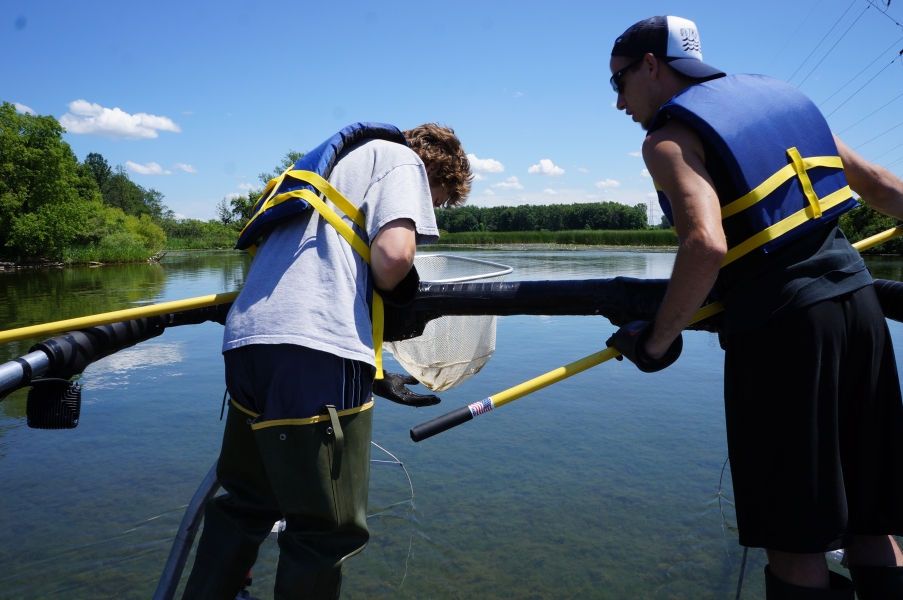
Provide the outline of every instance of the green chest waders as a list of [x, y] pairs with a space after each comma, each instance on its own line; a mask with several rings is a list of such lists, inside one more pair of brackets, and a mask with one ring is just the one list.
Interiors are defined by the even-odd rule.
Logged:
[[236, 491], [209, 502], [205, 515], [205, 528], [184, 597], [232, 600], [240, 589], [247, 573], [256, 560], [259, 545], [267, 537], [274, 522], [285, 516], [287, 528], [278, 535], [280, 554], [276, 577], [275, 598], [331, 600], [339, 597], [342, 562], [365, 548], [369, 536], [366, 517], [373, 401], [359, 408], [338, 412], [331, 406], [326, 407], [326, 414], [292, 424], [254, 423], [257, 417], [234, 403], [230, 406], [217, 474], [224, 488]]

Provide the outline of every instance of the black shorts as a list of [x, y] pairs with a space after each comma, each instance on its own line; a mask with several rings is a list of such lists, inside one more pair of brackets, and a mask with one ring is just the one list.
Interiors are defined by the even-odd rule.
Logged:
[[783, 315], [756, 329], [730, 334], [726, 340], [725, 373], [725, 404], [728, 444], [741, 545], [798, 553], [822, 552], [848, 546], [851, 535], [903, 534], [903, 407], [893, 348], [887, 326], [872, 285]]

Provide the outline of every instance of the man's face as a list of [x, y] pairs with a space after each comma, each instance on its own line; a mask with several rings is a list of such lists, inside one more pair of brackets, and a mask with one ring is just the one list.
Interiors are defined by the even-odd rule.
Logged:
[[439, 208], [449, 199], [450, 195], [442, 186], [434, 185], [431, 179], [430, 184], [430, 189], [433, 206]]
[[644, 130], [648, 129], [658, 109], [654, 101], [654, 87], [649, 75], [649, 65], [643, 61], [630, 66], [637, 61], [637, 57], [612, 56], [610, 60], [610, 68], [612, 75], [626, 68], [618, 82], [619, 89], [616, 106], [620, 110], [624, 110], [634, 121], [639, 123]]
[[425, 165], [427, 175], [430, 188], [431, 197], [434, 208], [439, 208], [449, 199], [450, 195], [441, 185], [435, 184], [433, 175], [437, 169], [433, 163], [430, 163]]

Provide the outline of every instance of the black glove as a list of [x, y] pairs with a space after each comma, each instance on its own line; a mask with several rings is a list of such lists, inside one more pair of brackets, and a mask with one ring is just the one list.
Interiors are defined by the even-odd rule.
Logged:
[[377, 290], [380, 295], [386, 303], [396, 306], [403, 306], [408, 304], [413, 301], [419, 289], [420, 281], [419, 275], [414, 265], [412, 265], [408, 273], [389, 293], [378, 289]]
[[642, 371], [648, 373], [660, 371], [674, 363], [680, 355], [682, 350], [682, 335], [677, 337], [663, 356], [657, 360], [648, 356], [644, 349], [645, 342], [652, 330], [653, 321], [633, 321], [623, 326], [608, 339], [606, 344], [618, 350]]
[[408, 375], [401, 375], [384, 372], [384, 378], [380, 380], [374, 380], [372, 390], [374, 394], [399, 404], [414, 407], [432, 406], [440, 403], [440, 398], [434, 395], [424, 395], [416, 393], [408, 389], [405, 384], [415, 384], [419, 383], [415, 377]]

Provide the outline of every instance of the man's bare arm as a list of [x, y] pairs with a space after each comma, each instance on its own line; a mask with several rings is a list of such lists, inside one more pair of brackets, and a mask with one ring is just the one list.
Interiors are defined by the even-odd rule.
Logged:
[[414, 222], [409, 219], [399, 219], [390, 222], [383, 226], [376, 235], [371, 245], [371, 269], [374, 279], [375, 287], [380, 290], [391, 291], [407, 274], [413, 264], [416, 246], [415, 229]]
[[903, 220], [903, 181], [884, 168], [867, 161], [852, 150], [835, 135], [834, 138], [843, 164], [846, 177], [850, 187], [860, 195], [862, 199], [875, 209], [885, 214]]
[[720, 204], [711, 179], [705, 168], [702, 145], [697, 135], [683, 123], [673, 121], [649, 135], [643, 145], [643, 155], [649, 172], [670, 200], [679, 246], [672, 274], [667, 291], [656, 317], [655, 326], [646, 344], [646, 353], [653, 358], [661, 357], [689, 322], [705, 300], [714, 284], [727, 249], [727, 242], [722, 228]]

